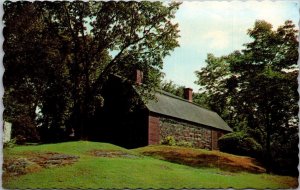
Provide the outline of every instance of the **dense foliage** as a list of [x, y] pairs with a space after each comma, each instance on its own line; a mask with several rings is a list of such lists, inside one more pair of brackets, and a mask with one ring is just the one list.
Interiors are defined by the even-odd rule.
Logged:
[[160, 89], [162, 89], [164, 91], [180, 97], [183, 98], [184, 98], [184, 90], [185, 86], [181, 86], [177, 85], [172, 81], [162, 81], [160, 85]]
[[257, 143], [254, 139], [247, 134], [243, 132], [232, 132], [234, 133], [230, 133], [223, 136], [218, 140], [218, 144], [221, 151], [231, 153], [237, 155], [242, 155], [257, 158], [261, 155], [262, 147], [261, 145]]
[[211, 109], [219, 113], [235, 131], [244, 131], [263, 147], [263, 161], [268, 171], [275, 171], [287, 174], [297, 174], [298, 156], [298, 105], [297, 78], [299, 71], [297, 67], [298, 49], [297, 31], [294, 24], [290, 21], [286, 21], [283, 25], [274, 30], [272, 29], [272, 25], [264, 21], [257, 20], [253, 28], [248, 30], [248, 34], [253, 41], [244, 45], [244, 49], [240, 51], [236, 51], [226, 56], [216, 57], [210, 53], [207, 57], [207, 66], [196, 72], [199, 79], [197, 83], [203, 87], [209, 105]]
[[[178, 45], [178, 25], [172, 22], [179, 3], [166, 4], [161, 2], [115, 2], [91, 1], [87, 2], [79, 1], [69, 2], [65, 1], [49, 2], [29, 2], [23, 1], [15, 2], [5, 1], [4, 6], [4, 14], [3, 18], [5, 26], [3, 33], [5, 40], [3, 47], [5, 53], [4, 60], [5, 73], [3, 78], [5, 91], [4, 98], [5, 113], [4, 120], [20, 124], [15, 128], [14, 135], [29, 139], [36, 135], [36, 126], [42, 134], [41, 139], [50, 141], [63, 138], [63, 134], [68, 134], [75, 130], [75, 135], [80, 138], [84, 138], [87, 131], [84, 127], [94, 115], [96, 110], [103, 105], [102, 88], [110, 74], [117, 74], [124, 77], [130, 77], [134, 69], [141, 69], [144, 73], [144, 85], [140, 86], [142, 94], [147, 98], [151, 98], [151, 91], [158, 86], [161, 76], [160, 70], [163, 65], [163, 58]], [[31, 132], [21, 132], [32, 128]]]
[[[174, 82], [170, 80], [171, 81], [162, 81], [160, 84], [159, 88], [164, 91], [172, 94], [179, 97], [184, 99], [184, 89], [188, 87], [182, 85], [178, 85], [174, 83]], [[192, 94], [193, 103], [195, 103], [205, 108], [209, 108], [209, 106], [207, 103], [207, 96], [208, 95], [197, 92], [194, 91]]]

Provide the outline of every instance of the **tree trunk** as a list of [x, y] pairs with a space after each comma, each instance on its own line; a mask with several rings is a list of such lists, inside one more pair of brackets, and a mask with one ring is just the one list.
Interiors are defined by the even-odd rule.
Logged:
[[267, 126], [266, 135], [266, 172], [269, 174], [271, 171], [272, 160], [271, 151], [270, 142], [271, 144], [271, 133], [270, 128], [271, 127]]

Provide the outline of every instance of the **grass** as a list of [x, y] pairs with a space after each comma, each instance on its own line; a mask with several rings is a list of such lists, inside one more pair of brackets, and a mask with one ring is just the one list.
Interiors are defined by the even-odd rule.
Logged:
[[[26, 157], [31, 153], [54, 152], [79, 156], [78, 161], [71, 165], [46, 168], [23, 175], [11, 177], [3, 181], [3, 188], [23, 189], [28, 188], [32, 189], [41, 188], [111, 188], [144, 188], [142, 189], [151, 188], [257, 188], [261, 189], [270, 188], [295, 188], [297, 185], [297, 179], [292, 177], [261, 174], [256, 174], [244, 172], [231, 172], [222, 170], [216, 167], [196, 167], [170, 162], [147, 156], [140, 155], [142, 149], [133, 150], [129, 150], [109, 144], [83, 141], [71, 142], [54, 144], [31, 146], [19, 146], [4, 151], [4, 159], [10, 159], [20, 157]], [[95, 150], [110, 151], [121, 151], [135, 156], [129, 157], [96, 157], [90, 152]], [[152, 149], [155, 147], [147, 147], [143, 149]], [[207, 153], [212, 153], [208, 150]]]

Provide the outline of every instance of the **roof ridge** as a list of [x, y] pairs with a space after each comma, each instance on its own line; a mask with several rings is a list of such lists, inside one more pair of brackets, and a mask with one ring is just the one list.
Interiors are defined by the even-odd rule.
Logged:
[[158, 92], [171, 97], [184, 101], [188, 102], [189, 101], [183, 98], [173, 94], [169, 92], [165, 91], [161, 89], [157, 89], [156, 91], [158, 91]]
[[180, 97], [168, 92], [161, 89], [157, 89], [156, 91], [170, 97], [175, 98], [182, 101], [192, 104], [200, 108], [210, 112], [217, 113], [213, 111], [206, 108], [201, 107], [200, 105], [193, 102], [191, 102], [185, 99]]

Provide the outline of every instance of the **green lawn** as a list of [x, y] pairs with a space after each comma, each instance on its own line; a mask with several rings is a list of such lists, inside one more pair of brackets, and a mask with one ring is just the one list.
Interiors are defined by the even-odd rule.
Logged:
[[[4, 158], [9, 159], [21, 157], [25, 157], [30, 153], [53, 152], [61, 153], [79, 156], [78, 161], [71, 165], [62, 166], [56, 167], [44, 168], [34, 172], [18, 176], [6, 178], [3, 182], [3, 188], [20, 188], [18, 189], [31, 188], [123, 188], [212, 188], [294, 188], [297, 183], [297, 179], [292, 177], [261, 174], [254, 174], [242, 172], [237, 173], [233, 173], [215, 168], [198, 168], [174, 163], [140, 155], [137, 151], [124, 149], [110, 144], [82, 141], [77, 142], [72, 142], [33, 146], [20, 146], [4, 150]], [[120, 151], [128, 153], [130, 157], [97, 157], [90, 153], [93, 150], [99, 150]]]

